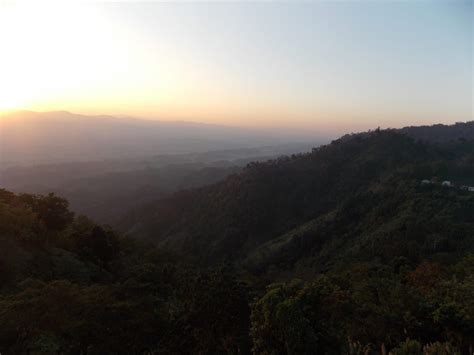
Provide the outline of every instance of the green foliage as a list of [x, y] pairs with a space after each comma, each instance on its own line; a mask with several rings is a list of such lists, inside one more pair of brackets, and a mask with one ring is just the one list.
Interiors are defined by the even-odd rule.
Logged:
[[397, 355], [418, 355], [422, 354], [422, 346], [418, 341], [409, 339], [406, 339], [404, 342], [400, 343], [400, 345], [392, 350], [390, 354]]
[[141, 350], [151, 345], [148, 339], [155, 339], [160, 327], [160, 317], [155, 316], [155, 302], [151, 299], [131, 299], [127, 297], [127, 289], [118, 285], [97, 285], [84, 287], [64, 281], [55, 281], [35, 287], [29, 287], [12, 296], [6, 296], [0, 299], [0, 341], [4, 351], [9, 349], [19, 352], [24, 352], [42, 347], [59, 347], [61, 352], [74, 353], [88, 352], [93, 353], [119, 353], [127, 349], [132, 352]]
[[439, 342], [433, 342], [435, 343], [425, 345], [423, 348], [423, 354], [430, 355], [459, 355], [461, 354], [459, 350], [457, 348], [446, 342], [443, 343]]
[[304, 306], [301, 300], [291, 296], [291, 292], [298, 288], [298, 285], [290, 285], [288, 290], [278, 286], [270, 291], [260, 300], [253, 306], [252, 315], [252, 325], [251, 332], [254, 345], [253, 352], [263, 354], [278, 354], [282, 353], [295, 354], [310, 354], [315, 352], [318, 347], [318, 339], [317, 330], [312, 327], [311, 321], [304, 316]]
[[344, 324], [340, 321], [346, 317], [350, 317], [351, 311], [349, 301], [349, 295], [331, 280], [325, 277], [321, 277], [311, 283], [305, 283], [301, 281], [293, 281], [287, 284], [272, 286], [260, 300], [253, 305], [251, 333], [254, 345], [253, 352], [258, 353], [274, 354], [285, 353], [298, 354], [303, 353], [308, 354], [319, 353], [323, 354], [332, 353], [337, 353], [344, 350], [347, 335], [344, 331]]
[[174, 353], [198, 353], [235, 354], [248, 353], [250, 346], [248, 334], [250, 313], [248, 297], [246, 287], [236, 279], [230, 269], [224, 267], [202, 272], [192, 272], [186, 276], [178, 291], [179, 301], [175, 306], [179, 311], [173, 322], [173, 331], [162, 341], [158, 350], [162, 352], [170, 351]]
[[[304, 346], [309, 346], [313, 352], [328, 353], [364, 353], [368, 347], [378, 349], [385, 347], [394, 349], [393, 354], [421, 353], [422, 345], [436, 340], [448, 342], [465, 351], [474, 343], [473, 328], [472, 278], [452, 279], [449, 273], [438, 273], [433, 284], [432, 271], [439, 267], [424, 263], [407, 273], [404, 269], [366, 264], [354, 265], [346, 271], [332, 272], [312, 282], [290, 282], [273, 286], [253, 305], [251, 318], [252, 322], [251, 332], [255, 353], [303, 353], [312, 351], [305, 350]], [[468, 256], [452, 268], [458, 269], [473, 257]], [[422, 272], [428, 275], [428, 279], [419, 276]], [[440, 345], [432, 345], [431, 351]], [[413, 283], [414, 274], [417, 282]], [[413, 340], [406, 340], [407, 336]]]
[[19, 200], [29, 207], [36, 214], [39, 221], [44, 228], [49, 231], [58, 231], [62, 230], [72, 222], [73, 218], [73, 213], [68, 208], [68, 201], [51, 193], [46, 196], [26, 194], [19, 195]]
[[[90, 354], [163, 352], [224, 353], [248, 353], [250, 348], [248, 332], [250, 313], [247, 287], [237, 280], [234, 271], [228, 267], [198, 271], [184, 265], [177, 267], [176, 258], [147, 245], [121, 237], [109, 228], [98, 225], [82, 215], [73, 220], [65, 202], [53, 196], [17, 195], [0, 189], [0, 279], [0, 353], [86, 353]], [[59, 216], [54, 219], [52, 214], [57, 212]]]

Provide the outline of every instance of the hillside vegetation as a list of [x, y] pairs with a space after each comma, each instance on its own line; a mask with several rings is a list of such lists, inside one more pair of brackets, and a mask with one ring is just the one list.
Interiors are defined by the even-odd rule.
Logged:
[[[249, 165], [243, 170], [209, 186], [181, 191], [149, 203], [129, 213], [118, 232], [70, 212], [67, 201], [55, 195], [17, 194], [0, 189], [0, 353], [121, 354], [144, 353], [250, 354], [470, 354], [474, 345], [474, 193], [462, 187], [474, 185], [474, 137], [456, 137], [446, 140], [415, 139], [399, 132], [378, 130], [364, 134], [347, 136], [310, 152]], [[452, 186], [441, 185], [448, 179]]]
[[[407, 247], [407, 243], [416, 243], [413, 248], [428, 254], [439, 250], [425, 247], [430, 244], [443, 245], [441, 241], [450, 240], [453, 227], [446, 223], [446, 219], [460, 224], [471, 223], [472, 194], [458, 188], [462, 185], [470, 184], [474, 176], [473, 141], [461, 140], [441, 145], [427, 144], [390, 131], [377, 131], [367, 135], [339, 140], [308, 153], [285, 157], [267, 162], [249, 164], [245, 170], [216, 184], [198, 189], [183, 191], [148, 205], [123, 223], [136, 236], [145, 237], [164, 247], [187, 252], [201, 262], [214, 262], [224, 259], [256, 261], [257, 255], [266, 258], [284, 252], [289, 254], [282, 258], [300, 260], [297, 243], [306, 254], [324, 252], [329, 263], [346, 255], [364, 254], [368, 257], [400, 255], [415, 258], [413, 252], [400, 249], [397, 244]], [[451, 181], [459, 187], [445, 189], [440, 186], [443, 180]], [[422, 187], [420, 182], [427, 178], [440, 183]], [[370, 256], [364, 244], [366, 239], [374, 252]], [[322, 257], [315, 255], [321, 267]], [[379, 243], [385, 250], [377, 249]], [[391, 254], [387, 250], [393, 247]]]

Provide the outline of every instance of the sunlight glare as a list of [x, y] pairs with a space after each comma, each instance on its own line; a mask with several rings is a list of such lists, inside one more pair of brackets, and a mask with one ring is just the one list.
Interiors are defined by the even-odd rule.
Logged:
[[0, 46], [2, 53], [0, 57], [0, 109], [8, 109], [41, 104], [53, 98], [57, 101], [69, 98], [86, 87], [99, 87], [103, 85], [111, 85], [116, 77], [127, 76], [127, 59], [126, 47], [117, 43], [129, 40], [119, 28], [112, 26], [92, 4], [54, 3], [39, 4], [27, 3], [12, 3], [1, 6], [0, 17]]

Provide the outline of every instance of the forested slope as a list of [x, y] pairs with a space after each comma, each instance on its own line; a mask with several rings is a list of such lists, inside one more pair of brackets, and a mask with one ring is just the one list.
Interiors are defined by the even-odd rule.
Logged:
[[25, 194], [19, 195], [0, 189], [0, 352], [8, 354], [116, 354], [173, 353], [248, 353], [250, 349], [250, 311], [247, 290], [237, 278], [230, 267], [202, 270], [198, 267], [181, 263], [178, 257], [160, 251], [150, 246], [120, 236], [108, 228], [100, 226], [83, 216], [75, 216], [69, 211], [67, 201], [54, 195], [45, 196]]
[[[236, 174], [217, 184], [199, 189], [183, 191], [149, 205], [124, 223], [134, 235], [147, 238], [170, 248], [184, 252], [203, 261], [214, 262], [230, 257], [235, 260], [244, 259], [250, 254], [255, 255], [257, 249], [269, 242], [281, 243], [282, 238], [290, 238], [286, 234], [302, 228], [309, 223], [319, 225], [318, 219], [334, 220], [330, 228], [359, 224], [362, 234], [366, 235], [373, 224], [381, 229], [393, 224], [413, 210], [417, 212], [427, 210], [427, 221], [446, 210], [456, 213], [451, 207], [463, 205], [461, 214], [468, 215], [472, 204], [472, 195], [457, 188], [441, 189], [435, 184], [429, 190], [420, 188], [421, 179], [450, 180], [459, 185], [472, 183], [474, 175], [473, 142], [464, 140], [435, 145], [423, 143], [392, 131], [377, 131], [365, 136], [355, 136], [351, 139], [342, 139], [316, 149], [311, 153], [285, 157], [264, 163], [250, 164], [241, 174]], [[410, 207], [418, 203], [421, 207]]]
[[[0, 352], [11, 354], [79, 354], [152, 354], [156, 353], [237, 354], [472, 354], [474, 344], [474, 194], [462, 186], [474, 184], [474, 141], [466, 138], [437, 143], [419, 141], [396, 132], [380, 130], [339, 140], [308, 153], [250, 165], [241, 172], [211, 186], [179, 192], [144, 206], [122, 223], [136, 238], [126, 237], [83, 216], [73, 216], [66, 200], [54, 195], [16, 194], [0, 189]], [[444, 180], [451, 180], [451, 186], [442, 186]]]

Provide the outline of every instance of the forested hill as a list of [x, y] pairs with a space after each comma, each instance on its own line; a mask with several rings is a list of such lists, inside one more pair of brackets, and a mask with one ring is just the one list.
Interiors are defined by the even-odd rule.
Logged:
[[[461, 122], [451, 125], [445, 125], [441, 124], [420, 126], [410, 126], [397, 129], [389, 129], [390, 131], [400, 133], [408, 136], [416, 140], [432, 143], [440, 143], [454, 141], [461, 139], [468, 140], [474, 139], [474, 121], [470, 121], [466, 122]], [[346, 140], [356, 136], [361, 137], [369, 135], [371, 132], [361, 132], [363, 133], [349, 134], [345, 135], [340, 139]]]
[[469, 140], [474, 138], [474, 121], [470, 121], [468, 122], [459, 122], [453, 125], [444, 125], [440, 124], [428, 126], [417, 126], [405, 127], [396, 131], [416, 139], [428, 142], [446, 142], [461, 139], [465, 139]]
[[[275, 260], [286, 265], [298, 262], [302, 258], [314, 257], [321, 269], [323, 260], [329, 265], [348, 255], [360, 257], [387, 257], [422, 252], [428, 254], [442, 252], [438, 247], [429, 249], [428, 245], [445, 245], [461, 252], [474, 245], [473, 241], [452, 241], [449, 222], [455, 223], [457, 228], [472, 228], [473, 194], [458, 188], [443, 189], [437, 184], [427, 187], [420, 186], [421, 179], [450, 180], [456, 185], [474, 185], [474, 140], [462, 140], [433, 145], [418, 141], [396, 132], [377, 130], [369, 134], [356, 136], [351, 139], [341, 139], [307, 153], [261, 163], [250, 164], [243, 172], [211, 186], [177, 193], [168, 198], [154, 202], [131, 214], [124, 224], [128, 231], [138, 237], [145, 238], [203, 261], [213, 262], [225, 259], [239, 260], [254, 266], [267, 266]], [[419, 241], [411, 232], [422, 236]], [[366, 245], [371, 245], [372, 255]]]

